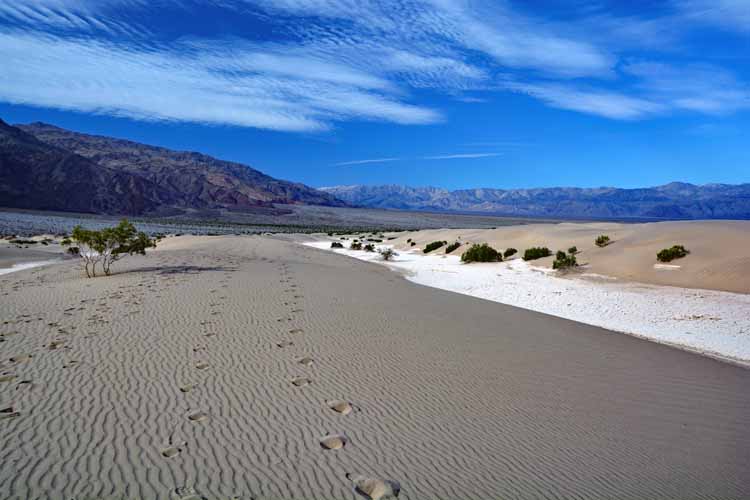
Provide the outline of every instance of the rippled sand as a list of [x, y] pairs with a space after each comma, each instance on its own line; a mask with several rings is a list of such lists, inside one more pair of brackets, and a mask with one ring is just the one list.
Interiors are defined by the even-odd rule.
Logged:
[[121, 261], [112, 277], [85, 280], [72, 261], [0, 276], [0, 495], [4, 498], [295, 498], [356, 499], [368, 494], [412, 499], [541, 498], [746, 498], [750, 491], [750, 371], [606, 330], [409, 283], [385, 268], [294, 244], [261, 237], [168, 238], [156, 253]]

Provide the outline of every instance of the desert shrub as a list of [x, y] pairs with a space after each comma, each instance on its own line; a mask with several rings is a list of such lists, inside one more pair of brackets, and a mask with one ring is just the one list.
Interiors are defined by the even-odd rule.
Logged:
[[474, 244], [462, 254], [461, 259], [462, 261], [467, 263], [474, 262], [495, 262], [502, 261], [502, 254], [485, 243], [481, 244]]
[[383, 259], [383, 260], [388, 261], [397, 256], [399, 255], [392, 249], [390, 248], [383, 248], [378, 251]]
[[18, 239], [13, 239], [9, 242], [16, 245], [30, 245], [35, 244], [38, 242], [34, 240]]
[[441, 247], [447, 244], [447, 242], [445, 241], [434, 241], [428, 244], [427, 244], [423, 250], [423, 253], [428, 253]]
[[351, 243], [350, 248], [352, 250], [362, 250], [362, 243], [357, 240], [355, 240]]
[[124, 219], [116, 226], [99, 230], [88, 230], [79, 225], [73, 229], [71, 239], [78, 249], [76, 254], [84, 260], [84, 267], [87, 277], [96, 276], [96, 265], [101, 262], [105, 275], [109, 275], [113, 263], [127, 255], [138, 254], [145, 255], [146, 249], [156, 247], [156, 242], [148, 237], [144, 232], [138, 232], [133, 224]]
[[457, 241], [451, 244], [446, 247], [445, 252], [447, 254], [452, 252], [461, 246], [461, 243]]
[[375, 248], [373, 244], [366, 244], [363, 248], [364, 251], [369, 252], [375, 252]]
[[574, 255], [578, 253], [577, 247], [575, 246], [573, 246], [569, 248], [568, 251], [569, 254]]
[[540, 258], [547, 257], [551, 255], [551, 251], [546, 247], [531, 247], [533, 248], [526, 249], [523, 256], [523, 260], [526, 261], [535, 260]]
[[375, 242], [379, 243], [383, 241], [382, 239], [376, 238], [368, 238], [367, 241], [370, 242]]
[[343, 244], [339, 242], [335, 241], [331, 243], [331, 248], [343, 248]]
[[80, 254], [80, 250], [78, 247], [72, 246], [67, 249], [67, 253], [68, 253], [71, 255], [77, 256]]
[[71, 245], [72, 242], [71, 242], [70, 238], [67, 237], [62, 240], [61, 240], [60, 244], [63, 246], [67, 246]]
[[691, 253], [684, 246], [680, 245], [675, 245], [670, 248], [663, 249], [657, 253], [657, 260], [661, 262], [669, 262], [675, 259], [682, 258]]
[[411, 247], [412, 245], [412, 247], [416, 245], [416, 242], [412, 241], [410, 244]]
[[595, 244], [599, 247], [604, 247], [611, 243], [609, 236], [607, 235], [599, 235], [595, 240]]
[[517, 249], [513, 248], [507, 248], [503, 254], [503, 257], [506, 258], [510, 257], [513, 255], [517, 253]]
[[556, 257], [553, 263], [553, 269], [560, 270], [573, 268], [577, 266], [577, 261], [574, 252], [570, 252], [567, 254], [563, 251], [559, 251], [556, 253]]
[[408, 238], [406, 241], [407, 243], [411, 243], [412, 242], [412, 238]]

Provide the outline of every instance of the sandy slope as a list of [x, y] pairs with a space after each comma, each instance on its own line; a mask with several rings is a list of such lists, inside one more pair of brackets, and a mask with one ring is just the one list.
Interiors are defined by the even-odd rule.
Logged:
[[[385, 268], [285, 242], [259, 237], [169, 238], [156, 253], [123, 261], [114, 276], [86, 281], [71, 262], [0, 276], [0, 411], [11, 406], [19, 414], [0, 413], [0, 491], [3, 498], [168, 498], [177, 487], [183, 497], [192, 489], [206, 498], [358, 498], [347, 472], [400, 481], [402, 498], [743, 498], [750, 495], [750, 371], [601, 329], [409, 283]], [[319, 444], [324, 435], [345, 434], [344, 448], [325, 451]], [[351, 400], [355, 410], [344, 416], [327, 407], [327, 399]]]
[[[638, 224], [586, 223], [537, 224], [474, 230], [429, 230], [412, 233], [399, 233], [397, 239], [390, 242], [403, 249], [409, 248], [405, 241], [410, 237], [420, 247], [434, 240], [473, 242], [486, 242], [499, 249], [514, 247], [522, 253], [524, 249], [534, 246], [548, 246], [552, 251], [565, 250], [574, 245], [582, 252], [578, 256], [579, 263], [588, 264], [587, 271], [637, 282], [746, 293], [750, 293], [750, 221], [687, 221]], [[669, 270], [655, 268], [657, 251], [675, 244], [682, 244], [692, 252], [689, 256], [670, 263], [681, 267]], [[614, 243], [604, 248], [597, 247], [593, 240], [600, 234], [608, 234]], [[551, 266], [552, 257], [535, 261], [536, 265]], [[454, 253], [462, 253], [461, 248]]]

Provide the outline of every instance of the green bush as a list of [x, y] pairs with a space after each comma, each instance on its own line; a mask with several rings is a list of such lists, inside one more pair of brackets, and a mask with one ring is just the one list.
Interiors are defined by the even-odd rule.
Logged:
[[569, 248], [568, 251], [569, 254], [574, 255], [578, 253], [578, 250], [576, 246], [573, 246]]
[[605, 235], [599, 235], [595, 240], [595, 244], [599, 247], [604, 247], [610, 244], [610, 240], [609, 236]]
[[452, 252], [457, 249], [461, 246], [461, 243], [457, 241], [451, 244], [446, 247], [445, 252], [447, 254]]
[[357, 240], [355, 240], [351, 243], [350, 248], [352, 250], [362, 250], [362, 243]]
[[670, 248], [663, 249], [657, 253], [657, 260], [661, 262], [669, 262], [675, 259], [682, 258], [691, 253], [684, 246], [680, 245], [675, 245]]
[[563, 251], [559, 251], [556, 253], [556, 257], [553, 263], [553, 269], [559, 270], [572, 268], [578, 266], [577, 261], [573, 251], [567, 254]]
[[411, 240], [410, 246], [412, 246], [412, 247], [416, 245], [416, 242], [412, 241]]
[[369, 252], [375, 252], [375, 248], [373, 244], [366, 244], [363, 249], [364, 251]]
[[513, 248], [507, 248], [503, 254], [503, 257], [506, 258], [510, 257], [513, 255], [517, 253], [517, 249]]
[[425, 246], [424, 250], [423, 248], [423, 253], [428, 253], [441, 247], [447, 244], [447, 242], [445, 241], [434, 241]]
[[526, 249], [524, 253], [523, 260], [526, 261], [535, 260], [540, 258], [547, 257], [551, 255], [551, 251], [546, 247], [531, 247], [533, 248]]
[[343, 248], [343, 244], [339, 242], [335, 241], [331, 243], [331, 248]]
[[502, 254], [485, 243], [481, 244], [475, 244], [462, 254], [461, 261], [466, 263], [477, 262], [497, 262], [502, 261]]
[[389, 248], [383, 248], [379, 250], [380, 254], [385, 261], [390, 261], [390, 260], [398, 255], [393, 249]]

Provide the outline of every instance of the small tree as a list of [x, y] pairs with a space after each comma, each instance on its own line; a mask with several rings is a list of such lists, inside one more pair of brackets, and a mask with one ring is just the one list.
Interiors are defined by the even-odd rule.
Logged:
[[83, 259], [84, 267], [87, 277], [96, 277], [96, 265], [101, 262], [105, 275], [109, 275], [111, 271], [111, 265], [126, 255], [140, 254], [145, 255], [146, 249], [156, 247], [156, 243], [143, 232], [138, 232], [133, 224], [124, 219], [116, 226], [97, 231], [85, 229], [79, 225], [73, 229], [70, 245], [74, 242], [76, 246], [70, 249], [77, 248], [77, 255]]
[[393, 259], [394, 257], [398, 256], [398, 253], [396, 252], [391, 248], [380, 248], [379, 252], [384, 261], [389, 261]]
[[517, 253], [517, 249], [513, 248], [507, 248], [503, 254], [503, 257], [507, 259], [508, 258]]
[[595, 244], [599, 247], [604, 247], [610, 244], [610, 239], [608, 235], [599, 235], [595, 240]]

